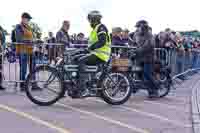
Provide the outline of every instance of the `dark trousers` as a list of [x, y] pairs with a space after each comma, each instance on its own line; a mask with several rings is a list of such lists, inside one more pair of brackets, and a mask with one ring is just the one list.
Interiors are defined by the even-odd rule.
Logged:
[[98, 65], [106, 62], [102, 61], [104, 60], [99, 59], [96, 55], [92, 54], [88, 54], [79, 58], [79, 63], [78, 61], [79, 66], [83, 66], [87, 65], [92, 66]]
[[77, 89], [85, 89], [85, 79], [87, 78], [87, 74], [84, 73], [84, 69], [86, 65], [93, 66], [98, 65], [104, 63], [106, 63], [100, 59], [96, 56], [92, 54], [87, 54], [87, 55], [80, 57], [78, 61], [79, 69], [78, 78], [79, 76], [79, 84], [78, 82], [79, 88]]
[[153, 74], [153, 64], [151, 63], [144, 63], [144, 79], [148, 81], [149, 88], [148, 92], [149, 90], [149, 94], [157, 93], [157, 89], [158, 91], [157, 87], [158, 88], [155, 83], [154, 81]]

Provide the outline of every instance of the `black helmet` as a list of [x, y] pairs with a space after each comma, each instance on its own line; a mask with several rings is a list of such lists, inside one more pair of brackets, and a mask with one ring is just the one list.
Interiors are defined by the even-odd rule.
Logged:
[[23, 18], [32, 19], [31, 15], [29, 13], [25, 12], [24, 12], [21, 17]]
[[137, 22], [135, 26], [135, 27], [139, 28], [137, 27], [146, 26], [148, 27], [148, 22], [145, 20], [141, 20]]
[[94, 22], [99, 21], [102, 19], [102, 16], [100, 12], [96, 10], [93, 11], [92, 11], [88, 14], [87, 19], [91, 22], [93, 22], [96, 21]]

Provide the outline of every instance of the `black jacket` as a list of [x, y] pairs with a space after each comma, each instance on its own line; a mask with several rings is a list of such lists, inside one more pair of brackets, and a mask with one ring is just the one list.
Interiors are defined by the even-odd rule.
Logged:
[[143, 36], [140, 35], [136, 32], [134, 36], [137, 44], [136, 57], [137, 58], [142, 62], [145, 63], [153, 63], [154, 53], [154, 48], [155, 42], [152, 34], [149, 33]]

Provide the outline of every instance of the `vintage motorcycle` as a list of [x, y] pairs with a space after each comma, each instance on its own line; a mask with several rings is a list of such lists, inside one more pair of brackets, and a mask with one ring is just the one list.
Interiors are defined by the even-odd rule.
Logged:
[[[34, 71], [28, 74], [26, 81], [26, 88], [25, 90], [28, 98], [34, 103], [41, 106], [48, 106], [53, 104], [57, 102], [61, 98], [65, 97], [65, 92], [67, 92], [67, 95], [73, 98], [73, 91], [77, 90], [78, 79], [77, 72], [79, 71], [78, 66], [74, 61], [77, 55], [80, 56], [80, 53], [85, 49], [69, 49], [66, 50], [63, 58], [58, 58], [55, 66], [45, 65], [41, 65], [36, 67]], [[86, 82], [87, 88], [90, 94], [85, 97], [98, 97], [102, 99], [107, 103], [113, 105], [119, 105], [125, 103], [130, 97], [132, 92], [130, 86], [128, 78], [122, 73], [114, 72], [111, 71], [111, 66], [109, 61], [108, 63], [102, 64], [98, 66], [85, 66]], [[32, 86], [36, 84], [41, 88], [40, 91], [36, 91], [32, 90]], [[37, 78], [43, 78], [38, 80]], [[79, 98], [85, 98], [84, 96]]]

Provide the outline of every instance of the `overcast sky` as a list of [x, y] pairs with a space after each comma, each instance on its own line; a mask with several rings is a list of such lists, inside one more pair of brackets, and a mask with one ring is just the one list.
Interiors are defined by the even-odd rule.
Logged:
[[63, 20], [71, 20], [71, 26], [70, 33], [81, 32], [88, 33], [90, 29], [86, 17], [88, 12], [94, 9], [102, 12], [103, 16], [103, 21], [110, 29], [116, 26], [120, 26], [123, 28], [129, 28], [130, 30], [134, 30], [134, 26], [137, 20], [141, 19], [145, 19], [149, 22], [153, 29], [153, 32], [156, 33], [169, 27], [175, 30], [187, 30], [200, 29], [200, 23], [199, 12], [200, 0], [0, 0], [1, 5], [0, 12], [0, 25], [4, 26], [9, 32], [12, 28], [12, 25], [19, 23], [22, 12], [26, 11], [30, 13], [34, 19], [32, 20], [39, 24], [43, 31], [44, 32], [52, 31], [56, 32], [61, 26]]

